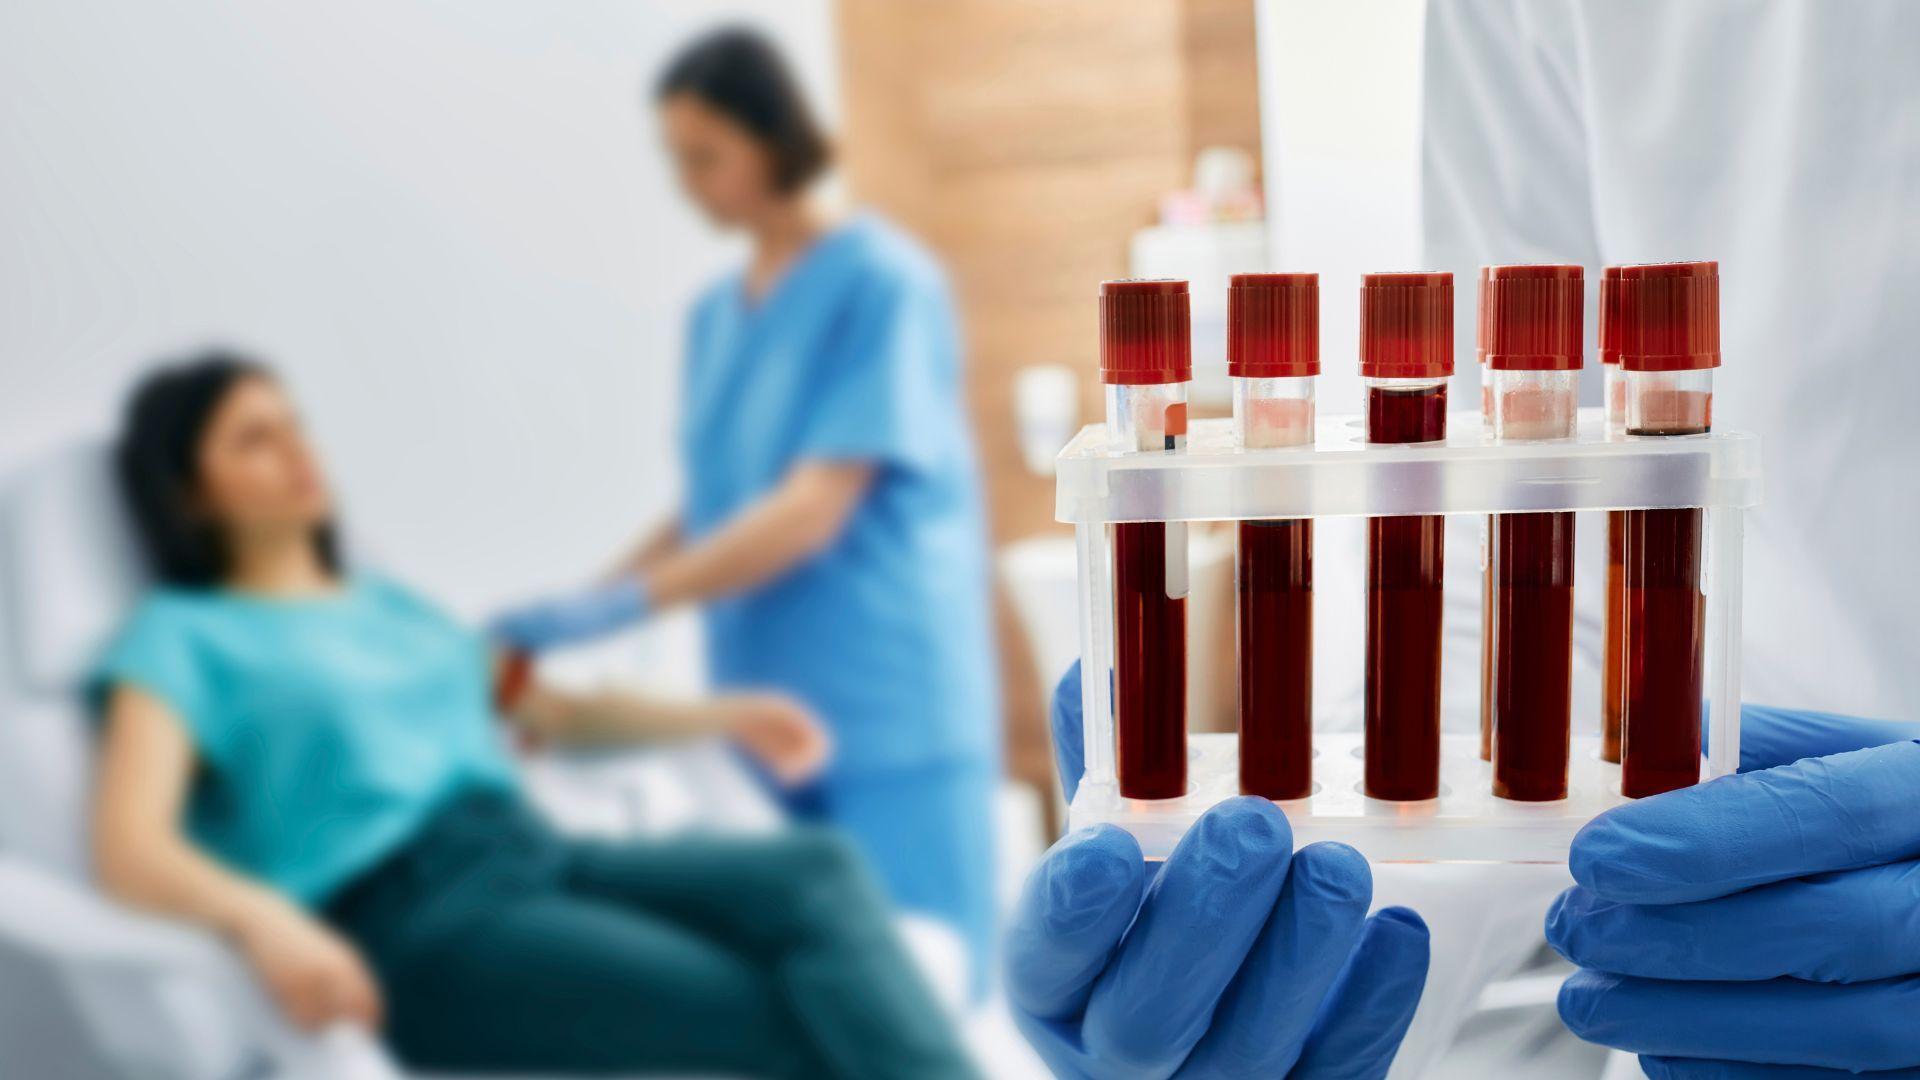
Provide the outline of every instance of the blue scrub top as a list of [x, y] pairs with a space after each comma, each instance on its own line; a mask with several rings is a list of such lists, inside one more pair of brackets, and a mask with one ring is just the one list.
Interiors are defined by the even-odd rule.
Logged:
[[187, 815], [190, 833], [223, 861], [315, 907], [411, 838], [443, 801], [474, 788], [512, 790], [518, 783], [488, 696], [490, 655], [482, 640], [412, 594], [384, 579], [363, 576], [333, 597], [284, 601], [221, 590], [158, 589], [148, 596], [103, 656], [93, 684], [100, 692], [131, 684], [164, 702], [185, 726], [199, 762]]
[[764, 586], [709, 604], [705, 614], [709, 658], [716, 686], [784, 690], [815, 708], [836, 734], [835, 772], [848, 775], [993, 755], [999, 740], [999, 696], [991, 640], [988, 554], [974, 447], [965, 422], [958, 329], [947, 283], [933, 258], [904, 233], [873, 215], [858, 215], [821, 237], [756, 304], [736, 272], [713, 285], [698, 302], [689, 327], [682, 456], [686, 469], [685, 532], [693, 540], [708, 535], [773, 489], [802, 461], [860, 461], [876, 465], [876, 479], [831, 547]]

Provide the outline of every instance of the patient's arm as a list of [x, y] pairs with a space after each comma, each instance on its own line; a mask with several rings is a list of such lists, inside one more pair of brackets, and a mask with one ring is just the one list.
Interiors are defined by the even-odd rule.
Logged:
[[713, 736], [730, 737], [763, 761], [774, 774], [786, 782], [801, 782], [817, 773], [830, 753], [830, 739], [822, 726], [805, 708], [788, 698], [769, 694], [737, 694], [687, 701], [671, 701], [614, 689], [577, 693], [535, 683], [511, 710], [512, 719], [538, 738], [564, 744], [604, 745], [643, 742], [666, 742]]
[[192, 745], [178, 716], [162, 701], [130, 685], [117, 686], [109, 702], [93, 815], [93, 850], [100, 883], [108, 892], [128, 904], [210, 927], [238, 943], [290, 1019], [311, 1030], [341, 1019], [377, 1027], [382, 1007], [376, 982], [353, 947], [279, 893], [223, 866], [199, 849], [181, 830], [183, 811], [196, 763]]
[[663, 559], [679, 551], [683, 545], [684, 537], [679, 516], [675, 515], [657, 526], [643, 537], [639, 543], [615, 564], [613, 574], [629, 573], [645, 575]]
[[837, 538], [872, 481], [875, 466], [862, 462], [807, 461], [794, 466], [779, 485], [710, 536], [663, 553], [642, 573], [649, 603], [655, 609], [731, 594], [765, 583], [826, 548]]

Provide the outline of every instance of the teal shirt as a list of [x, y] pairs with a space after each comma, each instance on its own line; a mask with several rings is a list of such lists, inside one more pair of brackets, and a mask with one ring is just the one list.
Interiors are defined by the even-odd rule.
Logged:
[[490, 657], [482, 640], [412, 594], [383, 579], [362, 577], [328, 599], [278, 600], [219, 590], [158, 589], [146, 598], [104, 657], [95, 686], [133, 685], [165, 702], [185, 725], [200, 761], [189, 808], [189, 827], [196, 840], [228, 864], [315, 907], [408, 839], [448, 796], [476, 787], [512, 788], [516, 778], [489, 700]]

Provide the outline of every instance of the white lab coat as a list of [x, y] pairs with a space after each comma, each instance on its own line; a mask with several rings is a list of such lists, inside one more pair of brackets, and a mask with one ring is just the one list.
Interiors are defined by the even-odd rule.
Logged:
[[[1764, 439], [1764, 505], [1746, 523], [1744, 700], [1887, 717], [1920, 718], [1920, 536], [1920, 2], [1888, 0], [1669, 3], [1656, 0], [1430, 0], [1425, 29], [1421, 152], [1423, 264], [1471, 284], [1483, 263], [1571, 262], [1589, 267], [1589, 342], [1598, 267], [1618, 263], [1713, 259], [1721, 262], [1723, 366], [1715, 375], [1715, 426], [1756, 432]], [[1449, 1036], [1462, 1004], [1505, 958], [1482, 954], [1444, 972], [1435, 953], [1440, 1001], [1427, 1001], [1399, 1075], [1411, 1075]], [[1453, 574], [1460, 538], [1449, 535], [1449, 657], [1475, 655], [1478, 574]], [[1576, 695], [1596, 694], [1600, 588], [1590, 572], [1577, 580]], [[1500, 940], [1455, 903], [1429, 907], [1438, 939]], [[1458, 288], [1459, 355], [1472, 358], [1473, 288]], [[1465, 401], [1478, 401], [1478, 372], [1462, 363], [1453, 392]], [[1592, 351], [1582, 398], [1598, 403], [1598, 354]], [[1591, 528], [1580, 536], [1582, 570], [1596, 569]], [[1478, 675], [1449, 669], [1450, 692]], [[1387, 878], [1385, 889], [1424, 888]]]

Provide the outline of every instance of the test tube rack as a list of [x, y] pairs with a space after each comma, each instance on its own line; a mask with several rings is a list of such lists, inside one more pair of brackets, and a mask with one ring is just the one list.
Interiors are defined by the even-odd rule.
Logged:
[[[1088, 425], [1063, 450], [1057, 459], [1056, 517], [1077, 530], [1085, 772], [1069, 810], [1071, 828], [1111, 822], [1132, 832], [1148, 859], [1164, 858], [1203, 810], [1238, 793], [1237, 736], [1231, 733], [1189, 735], [1189, 792], [1171, 800], [1132, 800], [1117, 793], [1111, 692], [1114, 616], [1111, 523], [1681, 508], [1704, 508], [1707, 733], [1703, 778], [1738, 771], [1743, 513], [1759, 504], [1761, 447], [1756, 436], [1735, 432], [1663, 437], [1609, 436], [1601, 409], [1582, 409], [1573, 441], [1499, 444], [1483, 431], [1478, 413], [1454, 413], [1444, 442], [1414, 445], [1368, 445], [1360, 417], [1322, 417], [1312, 446], [1251, 450], [1237, 446], [1230, 419], [1194, 421], [1183, 451], [1123, 453], [1109, 447], [1104, 424]], [[1597, 736], [1573, 738], [1567, 799], [1530, 804], [1493, 797], [1490, 765], [1478, 757], [1478, 718], [1443, 717], [1441, 797], [1423, 802], [1389, 802], [1363, 796], [1360, 718], [1315, 716], [1314, 794], [1282, 804], [1299, 845], [1327, 839], [1347, 843], [1373, 861], [1565, 862], [1573, 835], [1590, 818], [1619, 803], [1619, 766], [1600, 760]], [[1574, 716], [1598, 714], [1598, 702], [1574, 701]], [[1348, 647], [1348, 643], [1318, 642], [1316, 649]]]

